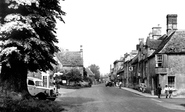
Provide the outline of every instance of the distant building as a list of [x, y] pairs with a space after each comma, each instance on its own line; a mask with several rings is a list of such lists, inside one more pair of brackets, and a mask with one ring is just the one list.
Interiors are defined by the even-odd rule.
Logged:
[[61, 66], [63, 67], [60, 67], [64, 70], [69, 70], [73, 68], [77, 68], [80, 72], [82, 75], [83, 77], [83, 66], [84, 68], [83, 64], [83, 60], [82, 53], [81, 51], [70, 51], [66, 50], [68, 51], [64, 51], [62, 52], [56, 53], [56, 57], [62, 65]]
[[96, 83], [95, 78], [95, 74], [89, 69], [91, 68], [87, 68], [85, 69], [87, 73], [87, 77], [89, 77], [92, 81], [94, 85]]

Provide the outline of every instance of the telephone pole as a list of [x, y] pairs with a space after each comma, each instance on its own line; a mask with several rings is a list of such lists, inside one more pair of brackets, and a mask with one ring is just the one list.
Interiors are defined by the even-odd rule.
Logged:
[[80, 45], [80, 50], [82, 61], [82, 78], [84, 78], [84, 68], [83, 55], [83, 47], [84, 46]]

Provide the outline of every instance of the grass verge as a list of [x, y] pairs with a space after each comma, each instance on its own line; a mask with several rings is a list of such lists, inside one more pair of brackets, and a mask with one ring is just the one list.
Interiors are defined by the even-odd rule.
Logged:
[[0, 103], [0, 108], [1, 112], [60, 112], [64, 111], [64, 107], [63, 109], [57, 102], [40, 100], [32, 99], [17, 100], [13, 100], [10, 98], [1, 98]]

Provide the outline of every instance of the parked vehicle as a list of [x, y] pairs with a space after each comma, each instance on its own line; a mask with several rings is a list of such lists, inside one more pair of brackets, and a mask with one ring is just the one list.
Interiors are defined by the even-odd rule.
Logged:
[[114, 86], [113, 82], [108, 82], [104, 85], [107, 87], [107, 86], [111, 87]]
[[48, 99], [52, 101], [53, 101], [55, 100], [57, 96], [56, 92], [56, 88], [55, 87], [51, 88], [45, 87], [43, 85], [43, 80], [36, 78], [32, 77], [28, 77], [27, 80], [27, 84], [29, 93], [33, 96], [41, 100], [45, 100]]
[[80, 86], [85, 87], [91, 87], [91, 83], [86, 81], [80, 81]]

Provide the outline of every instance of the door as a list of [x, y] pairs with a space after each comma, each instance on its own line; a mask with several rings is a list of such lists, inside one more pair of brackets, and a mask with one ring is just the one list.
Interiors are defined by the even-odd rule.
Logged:
[[159, 84], [159, 74], [156, 74], [154, 78], [154, 91], [156, 95], [157, 93], [157, 88]]
[[28, 80], [28, 90], [30, 94], [34, 96], [35, 94], [35, 88], [34, 81], [30, 80]]

